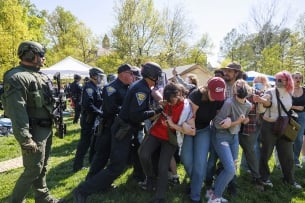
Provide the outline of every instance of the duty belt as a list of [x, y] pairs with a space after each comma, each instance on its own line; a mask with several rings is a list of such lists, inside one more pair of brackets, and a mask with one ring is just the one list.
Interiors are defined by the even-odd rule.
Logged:
[[51, 127], [53, 123], [51, 119], [42, 119], [34, 118], [30, 118], [29, 121], [30, 126], [37, 125], [41, 127], [46, 128]]

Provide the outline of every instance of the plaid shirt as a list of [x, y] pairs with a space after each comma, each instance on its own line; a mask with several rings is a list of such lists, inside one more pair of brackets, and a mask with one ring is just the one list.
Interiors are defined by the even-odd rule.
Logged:
[[252, 95], [246, 99], [251, 102], [253, 104], [251, 109], [248, 115], [249, 119], [249, 121], [248, 123], [243, 125], [241, 129], [241, 133], [245, 135], [249, 135], [254, 133], [256, 131], [257, 123], [257, 122], [259, 118], [259, 113], [257, 113], [257, 106], [253, 101], [253, 97]]

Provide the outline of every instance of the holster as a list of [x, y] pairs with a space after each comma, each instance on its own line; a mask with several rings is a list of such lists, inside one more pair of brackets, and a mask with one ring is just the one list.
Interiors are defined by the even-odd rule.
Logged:
[[118, 140], [122, 140], [131, 133], [132, 127], [132, 126], [123, 120], [119, 117], [116, 117], [113, 125], [112, 126], [112, 132], [114, 132], [115, 139], [116, 137]]

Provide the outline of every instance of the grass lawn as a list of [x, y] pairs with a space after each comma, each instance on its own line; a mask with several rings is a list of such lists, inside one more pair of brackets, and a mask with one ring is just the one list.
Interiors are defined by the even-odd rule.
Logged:
[[[47, 182], [53, 196], [58, 197], [64, 197], [70, 203], [74, 202], [71, 193], [73, 189], [84, 179], [89, 169], [82, 170], [76, 173], [72, 173], [72, 164], [79, 136], [79, 125], [72, 124], [72, 118], [65, 118], [68, 125], [68, 133], [63, 140], [54, 136], [53, 143], [53, 147], [48, 169]], [[250, 182], [250, 175], [242, 173], [238, 173], [238, 195], [235, 197], [231, 197], [226, 194], [223, 196], [233, 203], [261, 203], [265, 202], [284, 203], [292, 202], [299, 203], [305, 202], [305, 190], [296, 190], [282, 183], [281, 178], [281, 171], [273, 167], [274, 163], [273, 158], [270, 162], [272, 173], [271, 179], [275, 187], [262, 192], [255, 189]], [[143, 203], [148, 202], [155, 195], [143, 191], [137, 186], [137, 182], [131, 177], [132, 170], [130, 167], [120, 178], [115, 181], [116, 188], [104, 193], [90, 196], [87, 202], [102, 203]], [[170, 186], [167, 195], [167, 202], [172, 203], [186, 203], [190, 202], [186, 192], [189, 180], [185, 175], [184, 167], [179, 164], [178, 169], [181, 185]], [[16, 181], [24, 169], [20, 168], [5, 172], [0, 174], [0, 203], [9, 202], [9, 197]], [[0, 137], [0, 162], [20, 155], [20, 150], [13, 136]], [[296, 169], [296, 180], [305, 188], [305, 169]], [[34, 202], [32, 192], [28, 196], [27, 202]], [[204, 198], [205, 190], [203, 187], [202, 193]], [[202, 202], [206, 202], [204, 199]]]

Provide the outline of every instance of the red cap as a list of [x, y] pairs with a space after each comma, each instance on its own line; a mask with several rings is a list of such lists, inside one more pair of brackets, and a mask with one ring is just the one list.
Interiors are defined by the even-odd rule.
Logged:
[[211, 98], [216, 101], [223, 101], [225, 98], [225, 86], [226, 88], [225, 81], [220, 77], [212, 77], [208, 82], [208, 90], [209, 88]]

